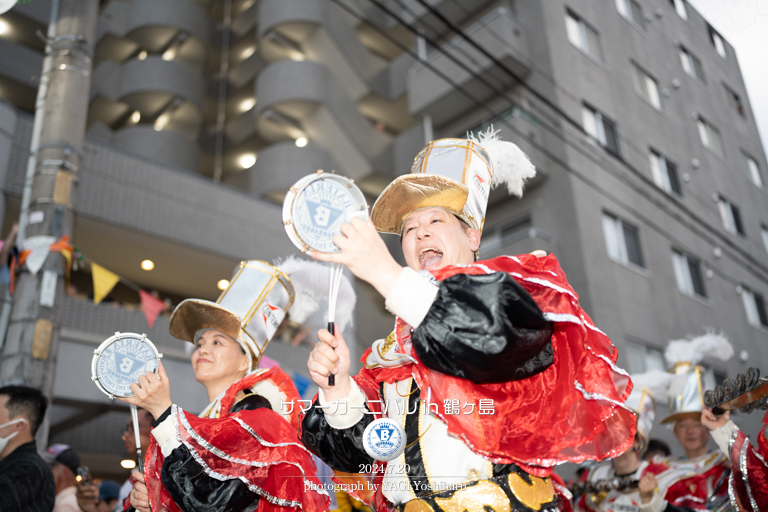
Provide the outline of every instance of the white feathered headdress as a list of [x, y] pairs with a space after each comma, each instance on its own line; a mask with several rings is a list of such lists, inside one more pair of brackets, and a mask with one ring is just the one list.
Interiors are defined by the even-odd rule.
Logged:
[[525, 182], [536, 176], [536, 169], [528, 156], [514, 143], [501, 140], [499, 134], [500, 130], [494, 130], [493, 124], [485, 131], [481, 131], [476, 134], [467, 133], [467, 139], [481, 146], [488, 154], [491, 160], [493, 169], [493, 178], [491, 184], [492, 189], [505, 184], [509, 194], [522, 197]]
[[731, 344], [723, 334], [718, 334], [712, 329], [708, 329], [704, 335], [687, 339], [676, 340], [670, 341], [665, 352], [665, 358], [670, 366], [681, 363], [687, 363], [695, 365], [701, 362], [704, 358], [708, 357], [726, 361], [733, 356], [734, 350]]

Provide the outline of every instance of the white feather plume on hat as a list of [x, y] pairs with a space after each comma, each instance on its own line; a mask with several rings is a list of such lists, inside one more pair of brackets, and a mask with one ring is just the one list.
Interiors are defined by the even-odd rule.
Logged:
[[[288, 276], [295, 290], [295, 298], [288, 310], [289, 317], [299, 323], [303, 323], [323, 305], [327, 303], [329, 297], [330, 279], [330, 267], [325, 264], [311, 260], [307, 260], [291, 255], [282, 260], [277, 260], [274, 264]], [[353, 287], [348, 277], [343, 274], [337, 298], [335, 322], [342, 331], [348, 325], [352, 323], [354, 306], [356, 302], [356, 295]]]
[[481, 131], [476, 134], [468, 133], [467, 139], [480, 145], [488, 154], [491, 160], [493, 168], [493, 179], [491, 183], [491, 188], [495, 188], [501, 184], [505, 184], [509, 193], [522, 198], [525, 181], [536, 176], [536, 169], [526, 154], [514, 143], [501, 140], [499, 134], [500, 130], [494, 130], [492, 125], [485, 131]]
[[632, 374], [630, 377], [633, 383], [633, 390], [639, 390], [643, 388], [647, 388], [652, 393], [655, 400], [659, 400], [666, 399], [668, 389], [674, 377], [671, 373], [661, 370], [653, 370], [640, 374]]
[[723, 334], [718, 334], [712, 329], [708, 329], [704, 335], [687, 339], [675, 340], [670, 342], [664, 354], [666, 360], [669, 365], [673, 365], [677, 363], [689, 363], [693, 365], [697, 364], [707, 357], [716, 358], [725, 362], [733, 356], [734, 350], [731, 344]]

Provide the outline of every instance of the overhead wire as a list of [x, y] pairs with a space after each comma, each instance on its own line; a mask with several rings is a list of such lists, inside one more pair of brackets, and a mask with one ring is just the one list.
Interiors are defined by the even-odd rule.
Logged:
[[[632, 214], [652, 229], [670, 241], [675, 246], [691, 254], [697, 253], [685, 247], [676, 237], [642, 213], [617, 197], [612, 193], [569, 165], [546, 148], [534, 141], [528, 141], [565, 171], [577, 177], [591, 188]], [[403, 44], [377, 25], [350, 8], [340, 0], [330, 0], [334, 3], [380, 34], [441, 78], [477, 106], [494, 118], [501, 114], [494, 111], [486, 104], [477, 100], [472, 93], [439, 70], [427, 60], [421, 58], [410, 48]], [[547, 128], [552, 133], [595, 163], [601, 168], [608, 171], [613, 177], [621, 179], [631, 188], [650, 201], [663, 208], [660, 204], [624, 176], [609, 169], [596, 160], [594, 155], [564, 138], [560, 132]], [[424, 37], [419, 31], [406, 23], [396, 14], [376, 0], [368, 0], [417, 35]], [[720, 247], [711, 238], [683, 219], [667, 211], [676, 220], [715, 247]], [[708, 262], [709, 269], [725, 280], [737, 286], [741, 286], [741, 281], [731, 277], [713, 264]], [[732, 260], [768, 285], [768, 278], [755, 272], [753, 268], [732, 255]], [[470, 69], [447, 53], [442, 52], [491, 89], [496, 90]], [[520, 137], [527, 138], [517, 127], [503, 119], [503, 124]], [[500, 94], [513, 106], [525, 111], [514, 99], [505, 94]], [[643, 176], [645, 182], [651, 185], [651, 190], [657, 190], [656, 186]], [[576, 125], [580, 132], [585, 133], [580, 125]], [[439, 45], [429, 42], [439, 49]]]

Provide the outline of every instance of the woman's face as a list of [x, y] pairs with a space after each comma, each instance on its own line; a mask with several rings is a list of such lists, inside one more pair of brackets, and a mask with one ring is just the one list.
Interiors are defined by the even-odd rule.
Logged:
[[235, 377], [239, 378], [248, 371], [248, 361], [239, 344], [234, 340], [220, 331], [212, 329], [204, 331], [198, 340], [196, 349], [192, 355], [191, 360], [196, 380], [203, 384], [232, 379]]

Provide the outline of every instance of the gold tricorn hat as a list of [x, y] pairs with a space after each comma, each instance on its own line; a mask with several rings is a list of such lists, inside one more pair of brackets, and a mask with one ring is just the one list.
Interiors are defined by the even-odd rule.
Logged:
[[496, 130], [491, 126], [487, 131], [478, 133], [478, 138], [471, 135], [466, 139], [451, 138], [432, 141], [418, 153], [409, 174], [398, 177], [382, 192], [372, 208], [371, 219], [379, 232], [400, 234], [404, 220], [414, 211], [431, 207], [440, 207], [463, 219], [469, 226], [482, 232], [491, 188], [505, 183], [510, 194], [522, 196], [524, 181], [535, 176], [535, 168], [526, 155], [514, 143], [501, 141]]

